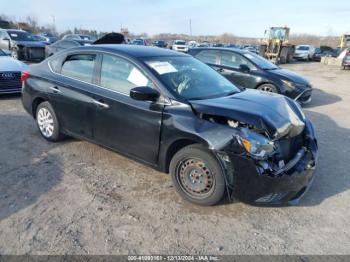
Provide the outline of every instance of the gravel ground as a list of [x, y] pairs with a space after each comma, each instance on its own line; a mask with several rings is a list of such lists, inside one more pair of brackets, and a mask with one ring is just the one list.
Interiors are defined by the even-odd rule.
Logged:
[[316, 63], [300, 63], [283, 66], [301, 74], [310, 79], [315, 88], [312, 102], [304, 108], [306, 115], [311, 118], [317, 130], [320, 148], [320, 160], [314, 184], [298, 206], [278, 208], [264, 208], [251, 206], [237, 202], [224, 204], [213, 207], [199, 207], [184, 202], [176, 193], [171, 184], [170, 177], [105, 149], [89, 143], [71, 139], [61, 143], [48, 143], [40, 136], [33, 121], [23, 110], [19, 97], [0, 97], [0, 254], [201, 254], [205, 253], [218, 254], [350, 254], [350, 176], [350, 148], [350, 72]]

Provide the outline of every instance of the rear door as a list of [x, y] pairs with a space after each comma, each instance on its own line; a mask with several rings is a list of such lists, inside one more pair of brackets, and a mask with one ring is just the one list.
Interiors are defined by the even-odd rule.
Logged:
[[85, 53], [81, 54], [71, 54], [64, 58], [59, 57], [55, 60], [50, 61], [51, 68], [56, 74], [55, 79], [48, 91], [49, 93], [51, 102], [54, 108], [60, 123], [63, 129], [78, 136], [89, 138], [92, 138], [92, 122], [95, 111], [95, 107], [93, 103], [93, 96], [95, 87], [94, 84], [94, 73], [96, 72], [97, 60], [97, 55], [93, 53]]
[[129, 60], [125, 58], [113, 55], [105, 54], [101, 58], [101, 64], [99, 85], [101, 86], [100, 91], [95, 96], [96, 112], [93, 129], [95, 140], [106, 146], [135, 157], [151, 164], [157, 164], [162, 115], [164, 105], [152, 102], [132, 100], [129, 95], [131, 89], [140, 86], [147, 86], [155, 88], [155, 86], [142, 70]]

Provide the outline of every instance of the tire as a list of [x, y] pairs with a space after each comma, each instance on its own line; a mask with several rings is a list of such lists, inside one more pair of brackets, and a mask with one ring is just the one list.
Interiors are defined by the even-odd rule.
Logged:
[[275, 93], [279, 93], [277, 88], [272, 84], [263, 84], [259, 86], [258, 85], [257, 90], [268, 92]]
[[60, 126], [54, 110], [50, 103], [46, 101], [39, 104], [36, 111], [36, 122], [41, 135], [47, 140], [49, 141], [56, 142], [62, 140], [64, 136], [61, 134], [60, 130]]
[[192, 203], [204, 206], [210, 206], [218, 203], [224, 196], [226, 187], [224, 174], [221, 166], [216, 157], [209, 151], [202, 146], [197, 144], [190, 145], [178, 151], [172, 159], [169, 168], [173, 183], [180, 196], [186, 200]]

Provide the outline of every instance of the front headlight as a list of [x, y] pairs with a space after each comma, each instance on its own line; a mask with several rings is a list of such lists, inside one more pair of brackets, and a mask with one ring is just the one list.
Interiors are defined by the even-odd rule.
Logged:
[[283, 83], [287, 86], [291, 88], [294, 88], [295, 86], [296, 85], [292, 82], [287, 80], [282, 80]]
[[247, 129], [243, 128], [241, 130], [241, 135], [237, 135], [237, 140], [246, 151], [247, 153], [255, 158], [260, 159], [264, 159], [273, 153], [275, 149], [274, 143], [263, 136], [252, 132]]

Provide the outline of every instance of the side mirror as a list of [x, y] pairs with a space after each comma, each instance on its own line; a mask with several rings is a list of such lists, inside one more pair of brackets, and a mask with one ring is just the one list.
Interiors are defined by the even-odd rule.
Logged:
[[159, 98], [160, 94], [158, 91], [152, 88], [145, 86], [147, 87], [137, 87], [130, 90], [130, 97], [135, 100], [144, 101], [150, 101], [154, 102], [155, 101]]
[[244, 72], [250, 72], [250, 68], [245, 64], [241, 64], [239, 67], [240, 70]]

